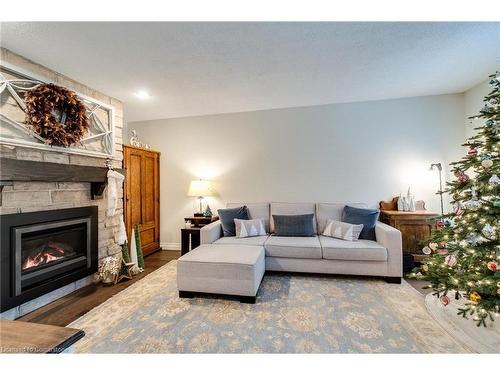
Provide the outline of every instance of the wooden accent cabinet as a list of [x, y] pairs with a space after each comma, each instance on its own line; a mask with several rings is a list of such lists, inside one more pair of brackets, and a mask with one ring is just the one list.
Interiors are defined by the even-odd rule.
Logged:
[[124, 203], [125, 220], [129, 244], [132, 229], [135, 224], [140, 224], [140, 229], [142, 249], [144, 255], [148, 255], [160, 249], [159, 234], [160, 229], [159, 210], [159, 200], [160, 196], [159, 189], [159, 169], [160, 153], [155, 151], [138, 148], [131, 146], [123, 145], [124, 157], [124, 168], [127, 172], [124, 192], [125, 196]]
[[403, 254], [422, 255], [422, 242], [429, 238], [433, 227], [433, 219], [439, 215], [423, 210], [412, 212], [408, 212], [393, 210], [382, 210], [380, 213], [380, 221], [381, 221], [401, 231], [402, 235], [402, 240]]

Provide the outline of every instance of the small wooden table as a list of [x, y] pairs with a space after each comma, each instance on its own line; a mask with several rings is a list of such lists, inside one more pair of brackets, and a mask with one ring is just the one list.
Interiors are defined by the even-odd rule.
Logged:
[[194, 226], [190, 228], [181, 228], [181, 256], [200, 245], [200, 231], [202, 227], [218, 220], [220, 220], [218, 216], [207, 217], [203, 217], [189, 217], [185, 218], [185, 221], [191, 221]]
[[200, 245], [200, 232], [201, 228], [197, 228], [193, 227], [194, 228], [181, 228], [181, 256]]
[[0, 320], [0, 353], [7, 354], [13, 354], [20, 353], [27, 354], [50, 353], [60, 353], [68, 349], [85, 335], [84, 331], [78, 329], [26, 322], [20, 321]]

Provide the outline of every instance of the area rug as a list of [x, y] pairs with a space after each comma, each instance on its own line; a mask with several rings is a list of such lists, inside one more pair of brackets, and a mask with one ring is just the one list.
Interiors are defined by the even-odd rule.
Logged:
[[278, 274], [266, 275], [259, 290], [256, 304], [242, 304], [235, 300], [211, 298], [180, 299], [177, 295], [176, 282], [176, 261], [172, 261], [119, 293], [69, 325], [84, 330], [87, 335], [74, 346], [77, 353], [335, 353], [455, 353], [468, 352], [468, 349], [455, 340], [433, 320], [426, 310], [423, 296], [405, 282], [400, 285], [388, 284], [379, 279], [366, 278]]

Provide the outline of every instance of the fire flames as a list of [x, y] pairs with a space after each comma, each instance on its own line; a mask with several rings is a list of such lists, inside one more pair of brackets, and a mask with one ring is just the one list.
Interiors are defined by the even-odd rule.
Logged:
[[57, 260], [62, 258], [67, 255], [66, 249], [67, 245], [50, 241], [45, 245], [38, 249], [25, 259], [22, 265], [22, 270], [25, 270], [34, 267], [40, 266]]

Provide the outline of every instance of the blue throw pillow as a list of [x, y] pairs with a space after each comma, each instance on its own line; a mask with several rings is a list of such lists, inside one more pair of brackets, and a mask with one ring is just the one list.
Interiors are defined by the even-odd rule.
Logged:
[[276, 236], [293, 237], [310, 237], [315, 235], [313, 221], [314, 214], [304, 214], [302, 215], [273, 215], [274, 227]]
[[243, 205], [242, 207], [219, 209], [218, 212], [219, 218], [221, 222], [224, 236], [235, 236], [236, 232], [234, 219], [238, 219], [247, 220], [249, 219], [247, 207]]
[[345, 206], [343, 212], [342, 217], [342, 221], [352, 224], [363, 224], [363, 228], [360, 234], [359, 239], [373, 240], [374, 241], [376, 240], [375, 231], [375, 227], [379, 214], [379, 209], [366, 209], [353, 207], [349, 206]]

